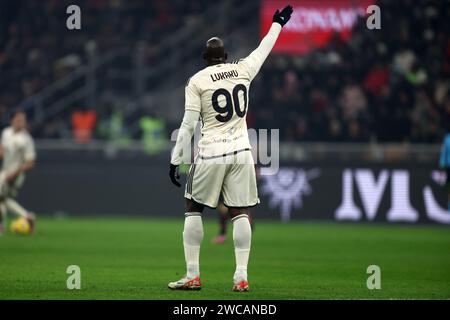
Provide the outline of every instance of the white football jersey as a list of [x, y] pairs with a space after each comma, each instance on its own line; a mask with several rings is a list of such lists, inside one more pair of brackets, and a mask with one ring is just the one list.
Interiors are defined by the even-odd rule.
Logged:
[[[251, 148], [247, 132], [246, 117], [249, 107], [249, 87], [251, 82], [256, 75], [275, 44], [281, 29], [281, 24], [273, 23], [269, 31], [260, 44], [249, 56], [234, 63], [223, 63], [206, 67], [189, 79], [185, 89], [185, 112], [171, 159], [171, 164], [178, 165], [185, 161], [190, 159], [190, 143], [195, 126], [195, 122], [200, 118], [202, 125], [197, 154], [203, 159], [214, 158]], [[188, 154], [189, 159], [185, 159]]]
[[247, 57], [233, 63], [225, 63], [209, 66], [200, 71], [190, 78], [185, 88], [185, 109], [199, 112], [202, 125], [198, 154], [205, 158], [219, 156], [237, 151], [251, 148], [247, 131], [246, 117], [249, 109], [249, 90], [250, 84], [259, 71], [263, 63], [270, 52], [281, 30], [281, 25], [274, 23], [262, 44]]
[[25, 161], [35, 160], [36, 154], [33, 140], [31, 136], [28, 132], [24, 130], [17, 132], [14, 131], [12, 127], [8, 127], [3, 130], [1, 137], [1, 146], [3, 150], [3, 161], [2, 172], [10, 173], [16, 170], [25, 163]]

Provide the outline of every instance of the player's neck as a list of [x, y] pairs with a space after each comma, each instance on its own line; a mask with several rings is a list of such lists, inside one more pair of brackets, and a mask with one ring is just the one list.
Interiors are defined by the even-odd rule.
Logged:
[[226, 63], [223, 61], [218, 61], [216, 62], [211, 62], [207, 64], [207, 68], [208, 67], [216, 65], [222, 64]]

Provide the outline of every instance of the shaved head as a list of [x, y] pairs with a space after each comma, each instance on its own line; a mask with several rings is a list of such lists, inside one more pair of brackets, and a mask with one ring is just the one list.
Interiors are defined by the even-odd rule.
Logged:
[[206, 61], [208, 65], [220, 64], [225, 62], [227, 58], [227, 54], [225, 51], [224, 45], [223, 41], [219, 38], [218, 37], [214, 37], [209, 39], [206, 43], [205, 48], [203, 53], [203, 57]]

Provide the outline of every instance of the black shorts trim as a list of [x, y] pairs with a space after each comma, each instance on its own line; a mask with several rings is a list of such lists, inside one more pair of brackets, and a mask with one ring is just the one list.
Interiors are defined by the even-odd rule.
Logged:
[[193, 202], [197, 202], [196, 203], [208, 208], [213, 209], [217, 209], [218, 206], [214, 207], [208, 205], [198, 201], [191, 195], [193, 194], [189, 194], [190, 198], [189, 198], [185, 196], [185, 199], [195, 201]]
[[[192, 200], [199, 204], [211, 209], [216, 209], [219, 207], [217, 206], [213, 207], [198, 201], [193, 197], [191, 193], [189, 193], [187, 194], [191, 197], [189, 198], [185, 196], [184, 198], [188, 200]], [[223, 200], [222, 203], [228, 208], [251, 208], [255, 207], [261, 203], [259, 202], [258, 202], [253, 205], [243, 206], [239, 207], [235, 206], [228, 206]], [[218, 201], [219, 204], [221, 201]]]
[[260, 201], [252, 205], [244, 206], [231, 206], [227, 205], [224, 201], [221, 202], [228, 208], [235, 208], [239, 209], [242, 208], [251, 208], [255, 207], [260, 204]]

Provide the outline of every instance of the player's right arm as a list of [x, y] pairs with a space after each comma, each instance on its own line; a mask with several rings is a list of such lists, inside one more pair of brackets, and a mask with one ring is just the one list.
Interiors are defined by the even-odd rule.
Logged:
[[262, 65], [271, 51], [277, 40], [282, 28], [289, 20], [293, 11], [292, 6], [287, 5], [280, 13], [278, 9], [273, 16], [273, 22], [270, 29], [266, 35], [262, 40], [259, 46], [247, 57], [240, 62], [248, 72], [249, 79], [252, 80], [256, 75], [259, 71]]

